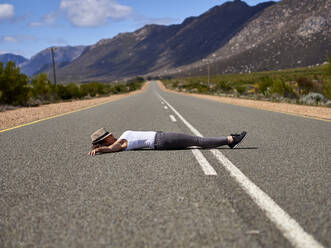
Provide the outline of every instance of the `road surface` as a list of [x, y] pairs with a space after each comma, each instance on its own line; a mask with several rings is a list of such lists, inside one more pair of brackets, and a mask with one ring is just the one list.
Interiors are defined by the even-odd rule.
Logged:
[[[1, 164], [0, 169], [0, 247], [311, 247], [331, 247], [331, 122], [236, 106], [162, 91], [153, 81], [145, 92], [114, 102], [0, 133]], [[191, 149], [172, 151], [158, 151], [148, 150], [123, 152], [89, 157], [90, 133], [101, 127], [106, 127], [118, 137], [124, 130], [158, 130], [206, 136], [226, 135], [244, 130], [248, 132], [247, 138], [236, 150], [223, 147], [215, 149]]]

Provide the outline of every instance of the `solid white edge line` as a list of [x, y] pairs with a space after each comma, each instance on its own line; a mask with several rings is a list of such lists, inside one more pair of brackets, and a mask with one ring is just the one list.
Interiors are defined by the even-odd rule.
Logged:
[[170, 118], [172, 122], [176, 122], [177, 121], [175, 117], [173, 115], [169, 115]]
[[[211, 151], [214, 155], [230, 174], [239, 184], [243, 190], [247, 193], [258, 206], [262, 210], [266, 213], [266, 215], [276, 226], [281, 232], [289, 241], [294, 247], [299, 248], [324, 248], [321, 244], [313, 238], [313, 236], [309, 234], [289, 215], [270, 197], [256, 185], [247, 177], [228, 159], [218, 150], [212, 149]], [[183, 117], [163, 98], [157, 93], [156, 93], [160, 99], [162, 99], [197, 137], [198, 136], [203, 137], [201, 133], [196, 129]]]

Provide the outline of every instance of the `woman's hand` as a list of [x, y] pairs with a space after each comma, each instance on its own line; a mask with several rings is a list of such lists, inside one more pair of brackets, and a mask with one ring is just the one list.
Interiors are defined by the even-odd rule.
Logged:
[[88, 153], [88, 155], [93, 156], [95, 156], [97, 152], [100, 152], [97, 147], [96, 149], [94, 149]]
[[98, 153], [103, 153], [118, 152], [126, 149], [127, 145], [127, 142], [124, 142], [124, 140], [120, 140], [109, 146], [110, 147], [106, 146], [99, 147], [95, 149], [94, 149], [88, 153], [88, 155], [93, 156], [95, 156], [97, 152]]

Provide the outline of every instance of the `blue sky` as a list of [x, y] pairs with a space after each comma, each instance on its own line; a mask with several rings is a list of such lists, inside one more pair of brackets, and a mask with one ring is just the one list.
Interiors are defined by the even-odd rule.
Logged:
[[[190, 16], [198, 16], [214, 6], [223, 4], [227, 0], [169, 0], [165, 1], [147, 0], [0, 0], [0, 53], [12, 53], [22, 55], [29, 58], [44, 49], [51, 46], [82, 45], [91, 45], [104, 38], [111, 38], [122, 32], [131, 32], [142, 27], [146, 24], [156, 23], [165, 25], [181, 23], [184, 19]], [[265, 1], [257, 0], [246, 0], [246, 3], [252, 6]]]

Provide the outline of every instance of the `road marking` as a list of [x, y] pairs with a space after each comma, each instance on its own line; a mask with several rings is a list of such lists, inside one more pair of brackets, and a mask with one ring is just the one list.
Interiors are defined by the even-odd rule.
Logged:
[[[192, 149], [192, 152], [199, 164], [203, 171], [205, 175], [217, 175], [217, 173], [213, 167], [210, 164], [201, 152], [200, 150], [196, 149]], [[176, 113], [176, 112], [178, 113], [173, 107], [166, 102], [171, 109]], [[158, 93], [156, 93], [160, 99], [164, 100], [165, 101]]]
[[193, 149], [192, 152], [200, 165], [205, 175], [209, 175], [207, 176], [213, 175], [217, 175], [217, 173], [213, 167], [210, 164], [205, 157], [201, 152], [201, 151], [197, 149]]
[[170, 118], [172, 122], [176, 122], [176, 118], [172, 115], [169, 115]]
[[[218, 160], [230, 174], [239, 184], [241, 188], [245, 191], [258, 206], [275, 225], [294, 247], [299, 248], [324, 248], [321, 244], [313, 238], [313, 236], [308, 233], [288, 214], [279, 206], [278, 207], [277, 203], [256, 185], [247, 177], [228, 159], [218, 150], [212, 149], [211, 151]], [[164, 101], [193, 133], [197, 136], [203, 137], [201, 133], [195, 128], [175, 109], [163, 98], [157, 93], [160, 99]]]
[[168, 109], [168, 107], [166, 106], [164, 106], [164, 109]]

